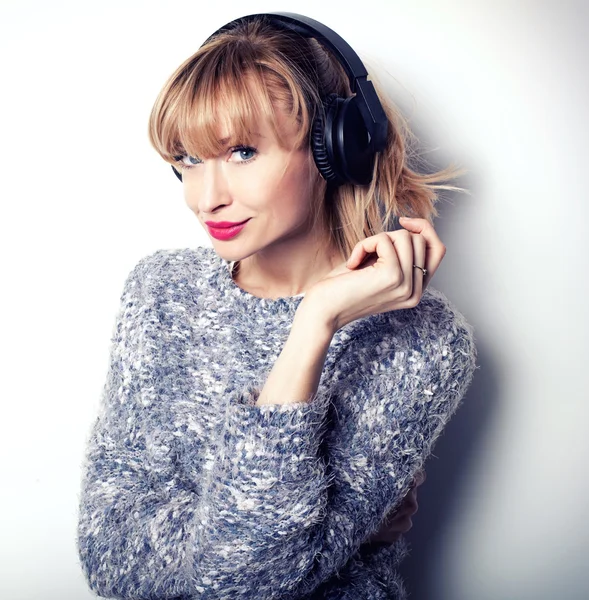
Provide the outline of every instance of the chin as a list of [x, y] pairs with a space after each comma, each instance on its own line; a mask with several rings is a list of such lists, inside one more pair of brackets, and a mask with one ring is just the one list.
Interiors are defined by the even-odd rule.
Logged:
[[222, 241], [217, 240], [214, 238], [210, 238], [211, 240], [212, 246], [218, 256], [223, 259], [230, 262], [242, 260], [244, 257], [242, 253], [231, 250], [227, 247], [227, 243]]

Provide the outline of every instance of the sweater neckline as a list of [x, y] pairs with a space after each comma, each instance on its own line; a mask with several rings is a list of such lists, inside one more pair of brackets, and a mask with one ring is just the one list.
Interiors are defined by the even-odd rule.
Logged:
[[212, 249], [213, 252], [219, 264], [220, 272], [220, 282], [225, 292], [230, 294], [240, 299], [250, 308], [254, 310], [265, 309], [272, 311], [276, 311], [286, 309], [290, 311], [296, 309], [305, 296], [304, 292], [294, 296], [285, 296], [274, 299], [268, 298], [262, 298], [248, 292], [239, 286], [233, 279], [233, 270], [237, 261], [228, 261], [222, 258]]

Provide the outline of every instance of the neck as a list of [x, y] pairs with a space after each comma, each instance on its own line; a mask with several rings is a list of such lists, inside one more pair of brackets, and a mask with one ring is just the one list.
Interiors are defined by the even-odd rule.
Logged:
[[278, 253], [274, 251], [260, 252], [235, 263], [233, 273], [234, 280], [243, 289], [259, 297], [275, 299], [281, 297], [290, 297], [304, 293], [336, 267], [346, 260], [335, 248], [327, 249], [325, 244], [317, 244], [312, 247], [306, 246], [302, 252], [289, 251]]

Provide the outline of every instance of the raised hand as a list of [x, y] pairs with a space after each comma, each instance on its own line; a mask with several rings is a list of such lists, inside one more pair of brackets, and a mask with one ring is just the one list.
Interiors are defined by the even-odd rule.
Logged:
[[424, 291], [438, 268], [446, 252], [446, 248], [439, 238], [432, 225], [425, 219], [400, 219], [403, 229], [380, 233], [360, 241], [354, 248], [347, 262], [340, 265], [311, 287], [307, 295], [311, 297], [335, 331], [353, 321], [373, 314], [414, 307], [418, 304]]

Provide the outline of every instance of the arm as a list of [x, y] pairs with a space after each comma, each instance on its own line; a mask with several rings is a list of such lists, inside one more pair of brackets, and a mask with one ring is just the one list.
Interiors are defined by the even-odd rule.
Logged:
[[315, 311], [308, 294], [300, 304], [295, 314], [290, 334], [280, 355], [273, 366], [256, 403], [257, 406], [275, 403], [280, 404], [294, 403], [303, 401], [307, 402], [316, 394], [327, 353], [335, 331], [329, 326], [328, 320], [323, 317], [319, 311]]

